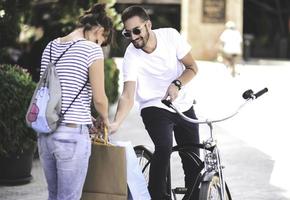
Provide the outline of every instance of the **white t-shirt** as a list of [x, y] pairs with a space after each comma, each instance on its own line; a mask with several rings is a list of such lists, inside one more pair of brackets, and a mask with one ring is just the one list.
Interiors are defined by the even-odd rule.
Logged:
[[238, 30], [234, 29], [227, 29], [221, 34], [220, 39], [224, 44], [223, 49], [224, 52], [230, 54], [235, 54], [240, 55], [242, 50], [241, 49], [242, 38], [240, 33]]
[[[167, 90], [172, 81], [178, 78], [182, 73], [185, 68], [183, 64], [179, 61], [192, 49], [186, 41], [174, 28], [161, 28], [159, 29], [153, 30], [156, 35], [157, 41], [157, 48], [151, 53], [147, 53], [140, 49], [135, 48], [132, 43], [127, 48], [123, 62], [123, 74], [124, 82], [129, 81], [136, 81], [136, 100], [139, 104], [140, 110], [146, 107], [150, 107], [152, 106], [166, 109], [173, 112], [174, 111], [161, 103], [161, 99], [164, 97]], [[193, 100], [193, 96], [189, 90], [189, 84], [185, 84], [179, 92], [179, 96], [173, 103], [182, 111], [186, 111], [192, 106]]]

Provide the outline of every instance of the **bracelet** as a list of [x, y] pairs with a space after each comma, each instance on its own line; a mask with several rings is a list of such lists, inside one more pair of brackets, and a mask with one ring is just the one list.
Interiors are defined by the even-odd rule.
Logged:
[[181, 89], [182, 85], [181, 81], [177, 79], [171, 82], [178, 88], [179, 91]]

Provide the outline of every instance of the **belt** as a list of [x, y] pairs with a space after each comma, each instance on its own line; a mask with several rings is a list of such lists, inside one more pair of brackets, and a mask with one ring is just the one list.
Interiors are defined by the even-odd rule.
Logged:
[[76, 128], [80, 126], [79, 124], [68, 123], [64, 123], [61, 125], [72, 128]]
[[[60, 124], [67, 127], [74, 128], [80, 127], [83, 125], [81, 124], [67, 123], [62, 123]], [[88, 127], [89, 128], [92, 126], [88, 124], [82, 124]]]

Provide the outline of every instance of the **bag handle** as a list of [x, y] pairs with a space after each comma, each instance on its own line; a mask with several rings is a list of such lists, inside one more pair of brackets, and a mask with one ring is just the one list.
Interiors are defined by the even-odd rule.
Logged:
[[94, 143], [108, 146], [112, 146], [113, 145], [109, 143], [108, 136], [108, 128], [105, 126], [102, 133], [101, 131], [100, 131], [94, 134], [93, 133], [92, 142]]

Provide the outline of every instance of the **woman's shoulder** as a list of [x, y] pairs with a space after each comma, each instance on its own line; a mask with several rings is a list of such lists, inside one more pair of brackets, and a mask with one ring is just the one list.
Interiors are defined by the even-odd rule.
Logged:
[[80, 40], [81, 41], [77, 42], [85, 48], [92, 49], [98, 48], [100, 48], [102, 47], [98, 44], [88, 40]]
[[53, 46], [54, 45], [65, 48], [67, 46], [73, 45], [74, 46], [80, 47], [84, 49], [89, 49], [87, 50], [91, 49], [102, 48], [98, 44], [85, 39], [77, 39], [64, 42], [61, 41], [60, 38], [57, 38], [53, 40], [46, 46], [49, 46], [51, 42], [52, 44], [53, 42]]
[[93, 55], [93, 54], [102, 55], [102, 50], [101, 46], [96, 43], [86, 40], [83, 40], [79, 42], [75, 45], [75, 50], [81, 53], [82, 54]]

